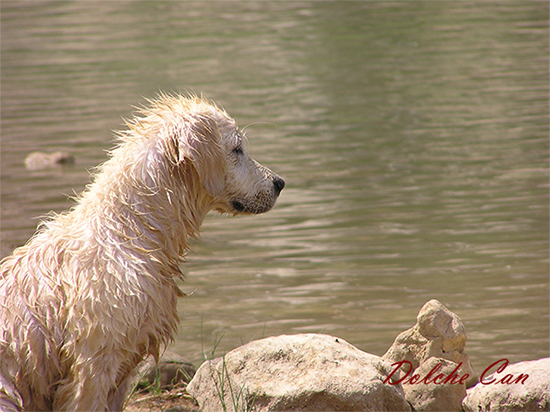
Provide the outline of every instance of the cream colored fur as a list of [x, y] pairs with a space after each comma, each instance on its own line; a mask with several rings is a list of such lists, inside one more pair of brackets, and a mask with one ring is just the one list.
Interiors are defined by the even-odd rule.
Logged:
[[227, 113], [208, 101], [195, 97], [161, 95], [128, 124], [129, 129], [119, 134], [120, 141], [73, 209], [44, 223], [30, 241], [0, 263], [0, 410], [104, 411], [122, 409], [133, 370], [141, 360], [149, 355], [156, 357], [174, 337], [178, 322], [176, 299], [183, 295], [175, 281], [183, 276], [179, 267], [189, 246], [189, 239], [197, 237], [200, 226], [209, 210], [215, 209], [224, 213], [264, 213], [272, 207], [284, 183], [279, 177], [250, 158], [244, 151], [242, 134]]

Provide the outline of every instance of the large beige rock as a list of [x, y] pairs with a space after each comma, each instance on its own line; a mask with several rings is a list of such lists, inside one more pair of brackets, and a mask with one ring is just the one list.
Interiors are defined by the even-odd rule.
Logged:
[[[465, 329], [459, 317], [450, 311], [438, 301], [434, 299], [424, 304], [417, 317], [417, 323], [411, 328], [399, 334], [390, 348], [382, 357], [392, 363], [404, 360], [409, 361], [414, 369], [418, 368], [422, 363], [432, 357], [445, 359], [458, 364], [462, 363], [461, 371], [468, 374], [469, 378], [466, 382], [467, 387], [473, 386], [477, 381], [477, 376], [470, 363], [470, 358], [464, 351], [466, 340]], [[403, 366], [402, 371], [408, 371], [408, 366]]]
[[467, 395], [463, 402], [463, 407], [466, 412], [503, 412], [513, 411], [517, 412], [550, 411], [550, 357], [538, 360], [522, 362], [508, 365], [502, 362], [495, 366], [496, 372], [491, 375], [487, 376], [490, 371], [481, 375], [480, 383], [467, 390]]
[[188, 392], [196, 398], [203, 412], [238, 411], [253, 410], [258, 412], [281, 411], [411, 411], [400, 384], [392, 385], [383, 382], [391, 371], [391, 365], [380, 357], [363, 352], [341, 339], [326, 335], [310, 334], [272, 337], [249, 343], [228, 353], [222, 358], [205, 362], [199, 369], [187, 388]]

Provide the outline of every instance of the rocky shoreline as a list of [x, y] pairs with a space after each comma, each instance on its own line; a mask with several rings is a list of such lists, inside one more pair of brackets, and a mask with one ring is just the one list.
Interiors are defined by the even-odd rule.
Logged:
[[431, 300], [423, 306], [413, 327], [399, 334], [392, 345], [382, 357], [363, 352], [340, 338], [321, 334], [305, 334], [271, 337], [248, 343], [227, 353], [223, 357], [207, 361], [195, 372], [192, 366], [170, 356], [162, 358], [157, 369], [152, 363], [142, 365], [142, 385], [149, 389], [136, 392], [130, 401], [126, 411], [200, 411], [204, 412], [241, 411], [273, 412], [278, 411], [457, 411], [475, 412], [522, 411], [550, 411], [550, 358], [512, 364], [503, 358], [479, 374], [474, 371], [465, 352], [466, 338], [465, 329], [460, 319], [436, 300]]

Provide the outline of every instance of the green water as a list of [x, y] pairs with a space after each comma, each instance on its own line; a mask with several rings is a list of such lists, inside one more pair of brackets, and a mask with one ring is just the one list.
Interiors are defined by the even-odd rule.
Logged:
[[[261, 162], [279, 173], [288, 182], [275, 209], [264, 216], [233, 218], [210, 215], [204, 224], [202, 242], [195, 244], [188, 260], [184, 289], [192, 295], [180, 302], [181, 330], [173, 349], [197, 363], [219, 338], [218, 354], [262, 336], [311, 332], [334, 334], [371, 353], [382, 355], [399, 332], [413, 325], [423, 303], [435, 297], [461, 317], [468, 335], [467, 349], [478, 372], [503, 356], [514, 362], [549, 356], [549, 225], [548, 218], [549, 52], [548, 3], [543, 1], [469, 2], [46, 2], [1, 1], [1, 191], [2, 257], [31, 236], [40, 216], [71, 207], [67, 197], [81, 191], [89, 181], [89, 169], [105, 160], [113, 129], [123, 128], [121, 117], [131, 117], [132, 107], [161, 90], [203, 92], [223, 105], [249, 135], [249, 151]], [[73, 168], [30, 172], [22, 164], [28, 151], [68, 150], [78, 159]]]

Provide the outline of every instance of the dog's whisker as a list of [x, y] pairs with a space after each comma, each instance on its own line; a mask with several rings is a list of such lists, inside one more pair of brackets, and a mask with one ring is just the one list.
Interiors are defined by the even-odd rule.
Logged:
[[275, 127], [276, 128], [278, 127], [277, 124], [269, 122], [255, 122], [248, 124], [242, 128], [242, 133], [244, 134], [247, 128], [254, 125], [260, 125], [258, 124], [265, 125], [270, 125]]

